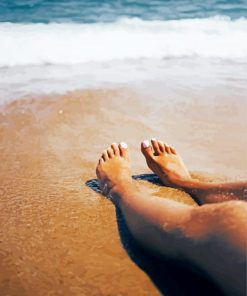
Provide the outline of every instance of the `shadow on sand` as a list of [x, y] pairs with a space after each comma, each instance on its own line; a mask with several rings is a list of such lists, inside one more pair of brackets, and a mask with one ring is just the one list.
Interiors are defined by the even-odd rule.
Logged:
[[[146, 252], [136, 243], [127, 226], [124, 217], [119, 208], [116, 207], [116, 219], [121, 241], [124, 248], [133, 262], [147, 274], [162, 294], [166, 296], [218, 296], [222, 295], [215, 285], [204, 275], [191, 266], [188, 269], [188, 264], [174, 260], [168, 259], [159, 259]], [[142, 174], [133, 176], [133, 179], [140, 180], [144, 180], [155, 184], [160, 187], [162, 184], [158, 177], [153, 174]], [[97, 179], [87, 180], [86, 185], [96, 192], [101, 193]]]

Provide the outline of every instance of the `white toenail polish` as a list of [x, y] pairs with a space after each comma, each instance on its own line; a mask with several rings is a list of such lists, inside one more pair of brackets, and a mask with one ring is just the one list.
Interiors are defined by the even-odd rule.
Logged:
[[128, 147], [128, 146], [125, 142], [121, 142], [120, 144], [121, 148], [127, 149]]
[[156, 141], [156, 138], [151, 138], [152, 141]]
[[144, 140], [143, 142], [143, 146], [144, 148], [148, 148], [150, 146], [150, 142], [148, 140]]

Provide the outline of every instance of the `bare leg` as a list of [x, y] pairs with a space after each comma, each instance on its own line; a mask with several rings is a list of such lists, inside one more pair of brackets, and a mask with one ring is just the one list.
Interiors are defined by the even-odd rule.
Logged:
[[187, 261], [196, 265], [210, 275], [226, 294], [231, 295], [244, 295], [245, 291], [246, 261], [245, 251], [247, 246], [246, 239], [246, 233], [247, 227], [246, 223], [247, 207], [247, 203], [240, 201], [233, 201], [212, 205], [204, 205], [200, 207], [195, 207], [186, 205], [170, 200], [151, 196], [144, 192], [131, 177], [131, 172], [129, 152], [127, 146], [112, 144], [112, 146], [103, 152], [102, 156], [99, 161], [96, 171], [101, 188], [106, 195], [120, 208], [124, 216], [130, 231], [136, 240], [145, 248], [156, 255], [163, 256], [169, 256]]
[[151, 139], [152, 146], [149, 141], [144, 141], [142, 144], [141, 149], [146, 159], [149, 168], [160, 177], [163, 183], [168, 186], [182, 189], [193, 196], [199, 204], [209, 203], [213, 203], [231, 200], [247, 200], [247, 182], [244, 181], [240, 182], [231, 182], [217, 183], [203, 182], [192, 178], [182, 159], [173, 147], [163, 143], [162, 141], [158, 141], [155, 139]]

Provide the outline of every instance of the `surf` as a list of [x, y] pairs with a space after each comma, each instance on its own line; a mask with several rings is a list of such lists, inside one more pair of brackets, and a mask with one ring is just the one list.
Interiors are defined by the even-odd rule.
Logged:
[[192, 57], [215, 58], [228, 59], [247, 58], [247, 43], [242, 41], [247, 39], [247, 19], [243, 18], [232, 20], [228, 17], [218, 16], [204, 19], [189, 19], [158, 21], [149, 21], [136, 18], [124, 18], [112, 23], [97, 23], [89, 24], [67, 23], [32, 24], [0, 23], [0, 66], [35, 65], [51, 64], [58, 65], [70, 65], [88, 62], [105, 62], [115, 60], [142, 59], [158, 59]]

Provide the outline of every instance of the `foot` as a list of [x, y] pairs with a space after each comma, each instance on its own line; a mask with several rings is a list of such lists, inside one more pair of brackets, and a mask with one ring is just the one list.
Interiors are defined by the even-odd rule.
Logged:
[[142, 153], [144, 154], [148, 166], [155, 174], [159, 176], [163, 183], [168, 186], [176, 187], [176, 183], [180, 181], [187, 181], [191, 180], [190, 174], [183, 162], [182, 158], [178, 155], [176, 151], [173, 147], [163, 143], [162, 141], [158, 141], [155, 139], [151, 139], [151, 143], [147, 140], [144, 141], [141, 146]]
[[123, 187], [130, 182], [132, 182], [130, 160], [129, 151], [126, 143], [121, 143], [118, 145], [114, 143], [107, 149], [103, 151], [101, 158], [100, 158], [96, 169], [96, 173], [98, 178], [99, 184], [103, 194], [111, 198], [113, 202], [116, 202], [116, 199], [113, 194], [117, 187]]
[[163, 183], [168, 186], [181, 189], [192, 195], [199, 204], [221, 202], [231, 200], [245, 200], [246, 182], [211, 183], [197, 180], [192, 178], [183, 161], [174, 148], [155, 139], [151, 139], [151, 144], [147, 140], [142, 143], [141, 148], [143, 154], [150, 169], [159, 176]]

